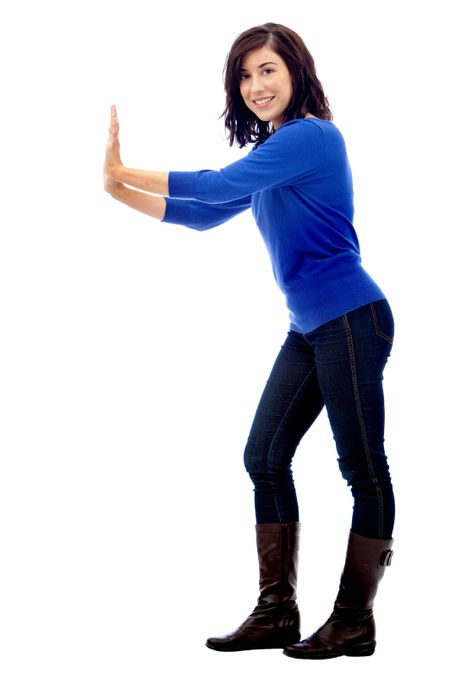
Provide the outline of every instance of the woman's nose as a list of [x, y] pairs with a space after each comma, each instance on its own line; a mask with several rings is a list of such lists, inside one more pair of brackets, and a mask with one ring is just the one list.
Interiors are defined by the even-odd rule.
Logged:
[[261, 93], [264, 89], [263, 85], [262, 80], [259, 75], [253, 77], [251, 83], [251, 94], [254, 95]]

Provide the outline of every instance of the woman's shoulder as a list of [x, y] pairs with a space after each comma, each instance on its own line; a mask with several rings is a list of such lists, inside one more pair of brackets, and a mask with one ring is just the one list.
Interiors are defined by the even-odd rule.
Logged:
[[280, 143], [282, 136], [286, 143], [290, 140], [294, 143], [295, 141], [302, 142], [308, 141], [312, 144], [321, 140], [331, 144], [334, 142], [342, 141], [343, 137], [341, 132], [333, 121], [311, 116], [303, 118], [293, 119], [284, 123], [277, 129], [276, 133], [280, 133]]
[[304, 150], [309, 149], [313, 150], [322, 149], [335, 139], [343, 137], [332, 121], [310, 116], [309, 117], [293, 119], [283, 123], [267, 138], [254, 146], [251, 151], [263, 148], [268, 151], [269, 149], [275, 152], [281, 150], [296, 153], [300, 148]]
[[304, 128], [308, 128], [312, 126], [322, 128], [326, 128], [331, 127], [335, 128], [335, 124], [331, 120], [323, 119], [311, 115], [303, 118], [292, 119], [284, 123], [280, 126], [278, 130], [280, 130], [294, 127], [298, 128], [300, 127]]
[[271, 142], [275, 147], [292, 148], [298, 149], [299, 145], [303, 148], [308, 147], [322, 146], [327, 137], [327, 128], [329, 128], [331, 122], [311, 117], [294, 119], [288, 121], [280, 125], [268, 139], [267, 142]]

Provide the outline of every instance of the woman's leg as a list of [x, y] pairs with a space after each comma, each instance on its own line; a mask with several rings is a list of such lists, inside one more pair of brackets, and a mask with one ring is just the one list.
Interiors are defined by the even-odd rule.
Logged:
[[323, 401], [316, 372], [313, 349], [300, 333], [290, 331], [278, 355], [260, 400], [249, 436], [244, 455], [245, 466], [254, 484], [256, 517], [257, 523], [285, 523], [299, 520], [298, 507], [291, 467], [292, 460], [299, 442], [319, 414], [323, 407]]
[[346, 559], [333, 612], [321, 628], [304, 641], [286, 647], [285, 654], [297, 658], [331, 658], [344, 655], [353, 656], [371, 656], [375, 649], [375, 625], [372, 608], [379, 583], [392, 556], [392, 533], [395, 511], [393, 494], [388, 464], [384, 450], [384, 404], [382, 384], [384, 367], [391, 351], [394, 329], [392, 314], [387, 300], [380, 300], [359, 308], [320, 327], [305, 336], [314, 347], [318, 378], [336, 443], [341, 471], [351, 488], [354, 499], [353, 520], [348, 542]]
[[384, 420], [383, 371], [391, 350], [394, 331], [393, 317], [387, 300], [380, 300], [355, 310], [305, 335], [314, 347], [318, 380], [332, 429], [339, 457], [338, 462], [343, 476], [351, 488], [354, 499], [353, 517], [351, 531], [363, 536], [390, 540], [394, 523], [395, 505], [388, 463], [384, 448]]
[[209, 638], [205, 644], [210, 648], [222, 651], [283, 647], [300, 639], [300, 616], [296, 600], [297, 565], [300, 528], [297, 503], [291, 469], [291, 461], [300, 439], [320, 412], [323, 406], [314, 365], [312, 349], [299, 334], [290, 332], [278, 355], [257, 409], [245, 451], [245, 465], [255, 485], [256, 533], [260, 578], [259, 584], [260, 592], [257, 604], [252, 612], [236, 630], [223, 636]]

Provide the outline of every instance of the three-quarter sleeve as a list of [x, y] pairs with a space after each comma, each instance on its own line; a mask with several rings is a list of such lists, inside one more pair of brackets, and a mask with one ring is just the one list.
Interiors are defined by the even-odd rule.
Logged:
[[305, 124], [305, 120], [292, 120], [284, 124], [262, 144], [254, 149], [245, 157], [217, 171], [207, 169], [193, 172], [173, 171], [169, 172], [169, 196], [176, 198], [189, 198], [211, 203], [225, 203], [252, 195], [254, 193], [288, 184], [293, 181], [298, 182], [314, 173], [322, 163], [325, 152], [325, 146], [322, 129], [318, 126]]
[[223, 203], [212, 204], [196, 200], [176, 199], [166, 197], [166, 209], [162, 222], [181, 225], [201, 231], [209, 229], [222, 224], [251, 206], [251, 196], [247, 196], [239, 199]]

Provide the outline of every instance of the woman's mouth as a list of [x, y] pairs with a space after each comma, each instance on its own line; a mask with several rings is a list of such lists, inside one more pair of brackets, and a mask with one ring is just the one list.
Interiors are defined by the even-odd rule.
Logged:
[[274, 99], [274, 95], [270, 97], [262, 98], [253, 100], [253, 102], [257, 107], [261, 107], [272, 101]]

